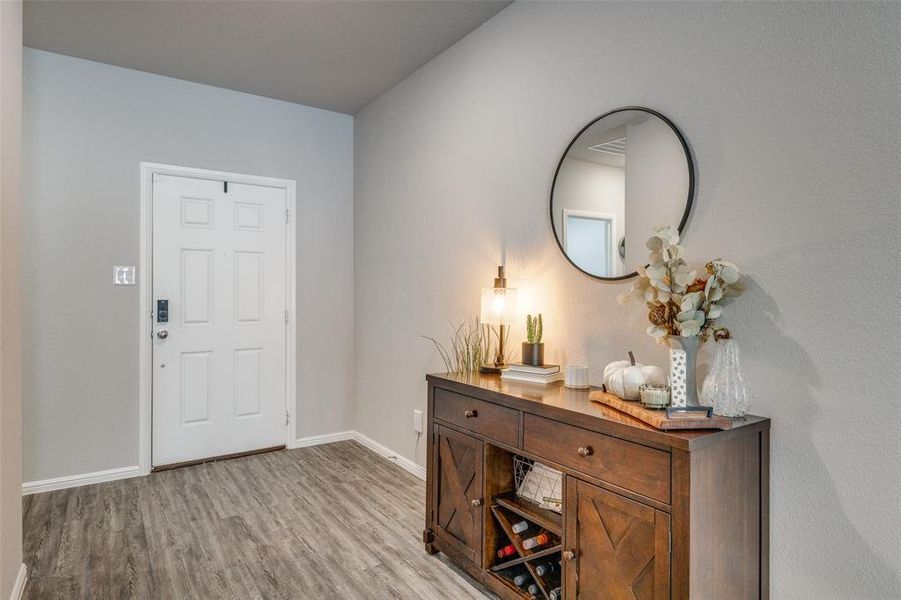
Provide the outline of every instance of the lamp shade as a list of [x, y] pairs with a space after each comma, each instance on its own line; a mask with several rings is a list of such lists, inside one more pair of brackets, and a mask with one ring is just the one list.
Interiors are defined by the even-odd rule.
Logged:
[[498, 326], [503, 325], [510, 325], [516, 316], [517, 306], [517, 291], [515, 288], [497, 287], [487, 287], [482, 289], [481, 298], [481, 311], [480, 320], [482, 324]]

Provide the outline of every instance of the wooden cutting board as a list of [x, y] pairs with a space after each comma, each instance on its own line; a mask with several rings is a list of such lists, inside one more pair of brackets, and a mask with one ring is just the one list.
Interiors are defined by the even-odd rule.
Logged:
[[727, 429], [732, 428], [732, 421], [729, 417], [715, 416], [711, 417], [701, 416], [680, 417], [668, 418], [665, 410], [654, 410], [645, 408], [637, 401], [629, 401], [623, 400], [613, 394], [600, 391], [592, 391], [589, 396], [590, 400], [613, 408], [634, 417], [655, 428], [662, 430]]

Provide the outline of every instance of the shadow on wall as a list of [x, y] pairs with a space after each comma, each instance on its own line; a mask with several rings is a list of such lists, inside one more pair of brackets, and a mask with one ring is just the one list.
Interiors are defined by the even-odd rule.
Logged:
[[[826, 465], [820, 457], [812, 436], [818, 416], [817, 390], [821, 388], [821, 379], [812, 360], [802, 346], [782, 333], [778, 326], [779, 312], [777, 304], [752, 277], [744, 277], [748, 289], [739, 301], [756, 312], [754, 340], [764, 340], [767, 346], [781, 348], [778, 355], [764, 351], [753, 353], [761, 362], [778, 358], [767, 367], [804, 376], [796, 378], [797, 388], [783, 390], [779, 416], [774, 417], [771, 434], [770, 547], [770, 571], [789, 570], [780, 577], [771, 577], [772, 581], [799, 580], [810, 582], [809, 590], [829, 590], [831, 598], [861, 599], [860, 590], [872, 587], [874, 582], [883, 582], [883, 596], [866, 596], [871, 600], [901, 599], [901, 579], [898, 572], [871, 548], [846, 515], [837, 489]], [[807, 532], [822, 551], [822, 561], [800, 560], [811, 542], [797, 538], [798, 531]], [[836, 564], [827, 558], [840, 545], [843, 556], [854, 557], [854, 564]], [[786, 597], [786, 593], [775, 588], [770, 591], [774, 598]], [[857, 577], [848, 577], [849, 566]], [[781, 486], [779, 482], [791, 482], [791, 487]]]

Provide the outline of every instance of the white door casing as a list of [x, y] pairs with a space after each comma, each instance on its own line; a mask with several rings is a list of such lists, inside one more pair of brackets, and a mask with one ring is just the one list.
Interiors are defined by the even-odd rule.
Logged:
[[286, 416], [290, 416], [290, 379], [287, 375], [289, 303], [293, 295], [288, 274], [286, 218], [289, 189], [228, 181], [227, 190], [222, 180], [158, 173], [151, 176], [152, 212], [152, 289], [150, 310], [155, 312], [157, 299], [169, 300], [168, 323], [153, 322], [150, 373], [152, 381], [152, 465], [159, 466], [285, 444]]

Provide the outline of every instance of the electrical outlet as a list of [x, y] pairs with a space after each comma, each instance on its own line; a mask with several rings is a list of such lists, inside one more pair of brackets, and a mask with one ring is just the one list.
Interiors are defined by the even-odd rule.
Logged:
[[414, 432], [419, 434], [423, 433], [423, 414], [421, 410], [413, 409], [413, 428]]

